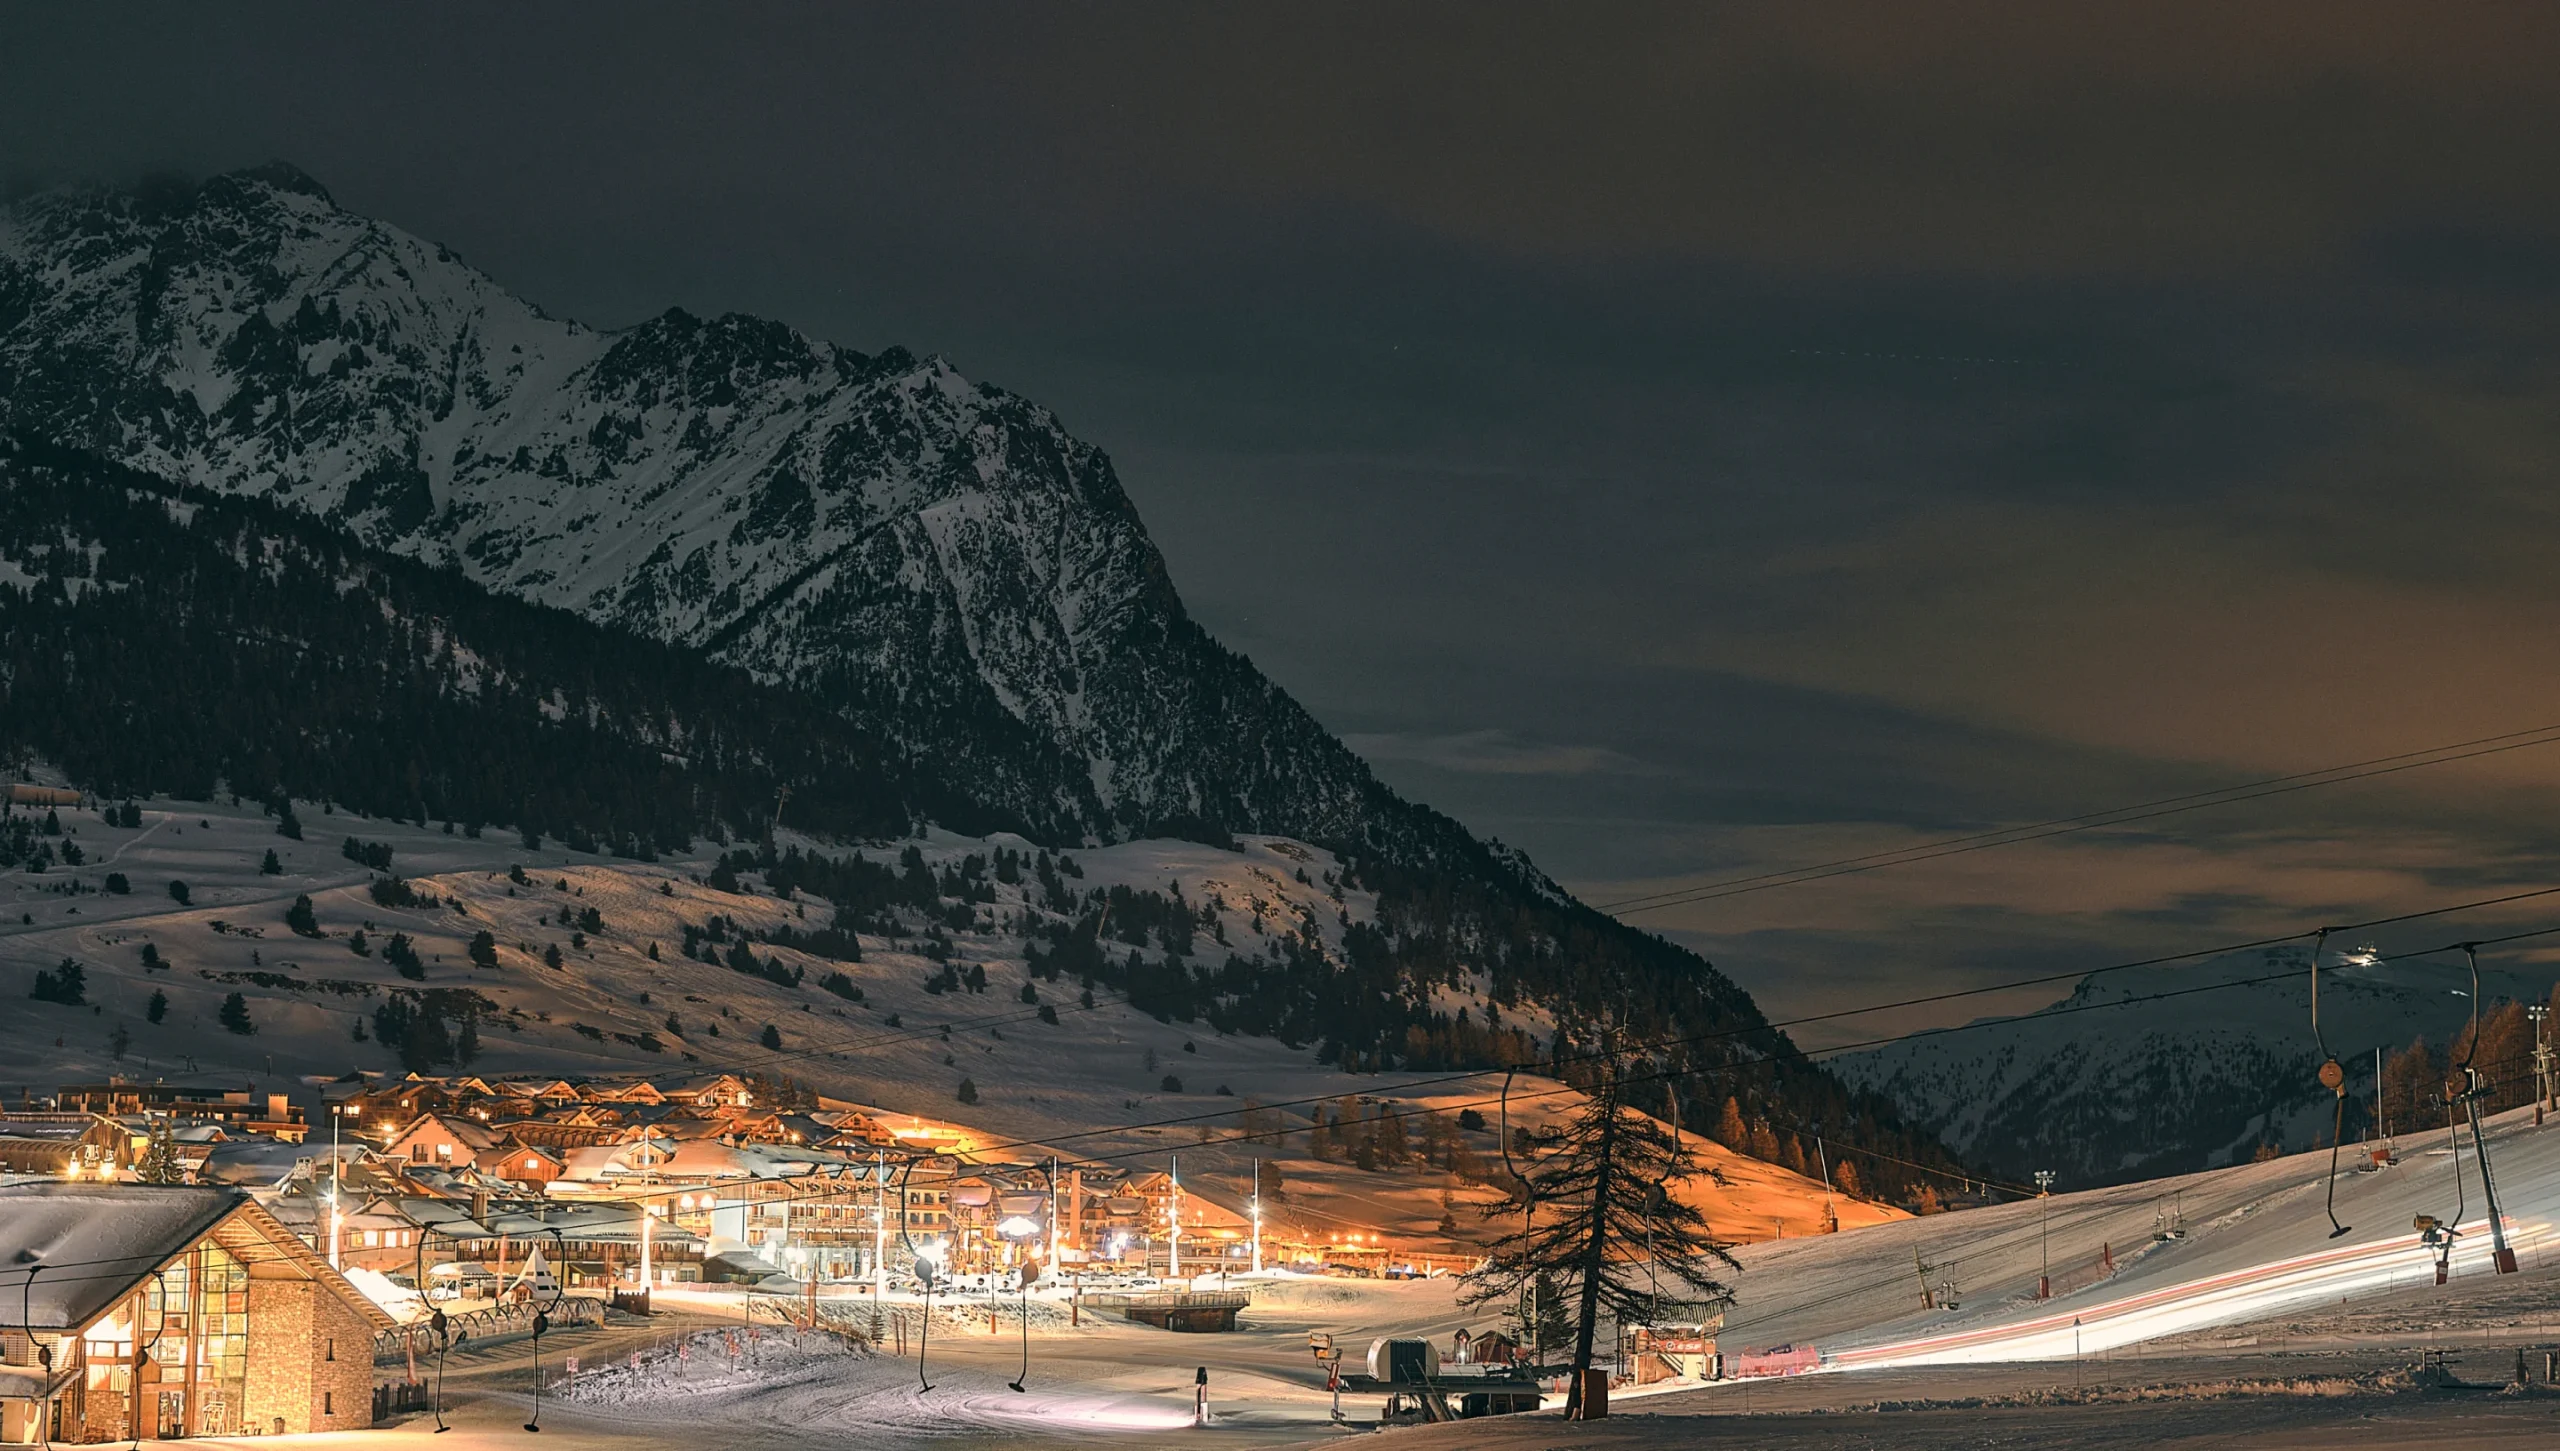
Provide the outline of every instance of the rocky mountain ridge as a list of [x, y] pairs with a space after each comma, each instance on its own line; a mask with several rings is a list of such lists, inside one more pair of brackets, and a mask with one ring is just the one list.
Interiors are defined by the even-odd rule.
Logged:
[[0, 220], [0, 423], [181, 483], [269, 499], [334, 522], [375, 546], [460, 570], [478, 584], [685, 647], [826, 700], [911, 758], [923, 754], [1043, 835], [1115, 837], [1198, 822], [1326, 839], [1353, 835], [1382, 804], [1368, 768], [1248, 663], [1217, 645], [1189, 618], [1107, 458], [1033, 403], [898, 349], [867, 357], [764, 320], [669, 313], [613, 333], [550, 317], [437, 246], [342, 209], [308, 176], [276, 165], [167, 191], [71, 190], [27, 198]]

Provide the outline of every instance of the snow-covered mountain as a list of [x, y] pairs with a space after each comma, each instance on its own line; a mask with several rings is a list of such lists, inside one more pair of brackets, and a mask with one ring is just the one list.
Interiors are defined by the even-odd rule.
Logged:
[[[2321, 1059], [2310, 1028], [2308, 948], [2288, 946], [2085, 978], [2069, 996], [2035, 1013], [1921, 1034], [1831, 1061], [1848, 1084], [1880, 1092], [1965, 1158], [2012, 1179], [2050, 1168], [2074, 1186], [2115, 1183], [2244, 1161], [2264, 1142], [2300, 1150], [2332, 1130], [2334, 1099], [2315, 1079]], [[2349, 1139], [2365, 1125], [2376, 1048], [2395, 1054], [2422, 1034], [2440, 1049], [2463, 1029], [2472, 1008], [2460, 959], [2368, 962], [2332, 949], [2321, 977], [2321, 1023], [2328, 1046], [2350, 1072]], [[2552, 975], [2484, 970], [2484, 1001], [2541, 1001], [2552, 989]]]
[[1113, 838], [1197, 822], [1316, 838], [1344, 838], [1382, 805], [1369, 770], [1281, 691], [1192, 622], [1106, 457], [1037, 405], [898, 349], [869, 357], [758, 319], [669, 313], [616, 332], [549, 317], [438, 246], [340, 208], [311, 178], [280, 164], [167, 191], [62, 190], [23, 200], [0, 219], [0, 423], [190, 485], [269, 498], [335, 522], [375, 545], [460, 570], [479, 584], [678, 644], [818, 696], [1030, 828]]
[[[0, 711], [0, 752], [77, 764], [85, 784], [120, 794], [297, 796], [406, 820], [455, 817], [629, 855], [716, 835], [762, 840], [779, 823], [846, 843], [935, 827], [1062, 846], [1256, 834], [1320, 846], [1380, 902], [1345, 949], [1200, 967], [1195, 989], [1296, 1005], [1302, 1046], [1366, 1067], [1494, 1062], [1485, 1022], [1438, 1004], [1437, 989], [1480, 980], [1505, 1011], [1536, 1009], [1569, 1038], [1606, 1005], [1630, 1005], [1636, 1030], [1684, 1042], [1700, 1113], [1735, 1097], [1756, 1126], [1875, 1149], [1871, 1190], [1906, 1192], [1901, 1165], [1944, 1153], [1799, 1055], [1742, 990], [1693, 953], [1581, 905], [1523, 857], [1393, 793], [1289, 696], [1192, 621], [1107, 458], [1037, 405], [897, 349], [867, 356], [758, 319], [667, 314], [615, 332], [550, 317], [438, 246], [345, 210], [301, 172], [275, 165], [181, 187], [49, 191], [0, 214], [0, 585], [0, 646], [51, 664], [14, 679], [81, 709]], [[575, 773], [544, 765], [579, 747], [578, 727], [636, 763]]]

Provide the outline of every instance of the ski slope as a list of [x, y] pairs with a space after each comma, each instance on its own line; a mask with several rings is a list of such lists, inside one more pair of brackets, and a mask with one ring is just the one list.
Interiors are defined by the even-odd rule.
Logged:
[[[1891, 1224], [1834, 1237], [1747, 1247], [1724, 1340], [1729, 1351], [1813, 1344], [1826, 1372], [2065, 1359], [2279, 1315], [2302, 1316], [2352, 1299], [2397, 1298], [2417, 1307], [2442, 1294], [2434, 1284], [2434, 1255], [2411, 1224], [2422, 1213], [2461, 1225], [2450, 1268], [2457, 1285], [2492, 1273], [2490, 1235], [2475, 1164], [2466, 1139], [2459, 1187], [2444, 1132], [2402, 1141], [2397, 1164], [2362, 1173], [2352, 1145], [2335, 1182], [2335, 1210], [2347, 1232], [2332, 1236], [2326, 1193], [2330, 1156], [2323, 1150], [2230, 1169]], [[2511, 1242], [2527, 1274], [2560, 1265], [2560, 1117], [2538, 1130], [2528, 1108], [2491, 1120], [2487, 1143]], [[1922, 1280], [1957, 1286], [1953, 1308], [1923, 1309]], [[2184, 1238], [2154, 1237], [2173, 1205], [2183, 1222]], [[2034, 1293], [2049, 1264], [2056, 1293], [2042, 1301]]]

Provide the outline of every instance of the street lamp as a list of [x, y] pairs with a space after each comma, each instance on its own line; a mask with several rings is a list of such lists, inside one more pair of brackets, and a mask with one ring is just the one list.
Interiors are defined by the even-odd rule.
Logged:
[[1168, 1280], [1177, 1282], [1181, 1279], [1179, 1255], [1180, 1251], [1182, 1190], [1179, 1179], [1178, 1154], [1171, 1157], [1170, 1190], [1168, 1201]]
[[2544, 1122], [2545, 1108], [2552, 1091], [2550, 1080], [2551, 1051], [2545, 1039], [2543, 1025], [2549, 1014], [2548, 1005], [2532, 1004], [2525, 1009], [2533, 1025], [2535, 1041], [2533, 1056], [2537, 1088], [2535, 1107], [2535, 1122], [2538, 1127]]
[[327, 1197], [330, 1218], [329, 1229], [329, 1260], [333, 1269], [341, 1268], [341, 1245], [343, 1216], [340, 1205], [340, 1188], [342, 1177], [342, 1162], [340, 1158], [340, 1129], [342, 1120], [348, 1111], [345, 1105], [332, 1104], [331, 1109], [332, 1146], [330, 1186]]
[[662, 1211], [659, 1205], [652, 1203], [644, 1206], [641, 1228], [640, 1257], [640, 1279], [642, 1291], [647, 1292], [654, 1283], [652, 1253], [654, 1224]]

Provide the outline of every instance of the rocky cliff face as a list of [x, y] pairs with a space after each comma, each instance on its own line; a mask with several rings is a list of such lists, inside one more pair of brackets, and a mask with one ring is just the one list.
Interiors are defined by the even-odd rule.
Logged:
[[202, 488], [263, 496], [336, 523], [371, 544], [459, 570], [481, 585], [686, 647], [820, 697], [988, 808], [1049, 834], [1113, 837], [1198, 823], [1324, 839], [1367, 830], [1386, 798], [1362, 764], [1288, 697], [1190, 621], [1107, 458], [1039, 406], [899, 349], [869, 357], [758, 319], [670, 313], [615, 333], [549, 317], [437, 246], [339, 208], [315, 181], [272, 166], [169, 192], [59, 191], [20, 202], [0, 223], [0, 423]]

